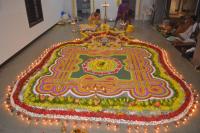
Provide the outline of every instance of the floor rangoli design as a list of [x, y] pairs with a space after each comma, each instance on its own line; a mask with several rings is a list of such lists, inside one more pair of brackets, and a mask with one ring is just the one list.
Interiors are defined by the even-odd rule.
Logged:
[[23, 74], [19, 76], [11, 95], [11, 104], [16, 110], [32, 117], [41, 118], [50, 118], [76, 120], [87, 120], [99, 122], [106, 122], [127, 124], [134, 125], [154, 125], [163, 124], [179, 120], [189, 113], [194, 100], [189, 85], [179, 78], [173, 71], [172, 67], [169, 63], [166, 52], [158, 47], [138, 40], [130, 40], [124, 36], [110, 32], [101, 32], [80, 40], [62, 43], [54, 46], [43, 53]]

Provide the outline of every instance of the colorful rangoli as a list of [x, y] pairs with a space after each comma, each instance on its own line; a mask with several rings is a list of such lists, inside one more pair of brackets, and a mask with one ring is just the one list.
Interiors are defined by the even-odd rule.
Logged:
[[110, 32], [105, 32], [95, 33], [83, 39], [78, 39], [74, 41], [61, 43], [54, 45], [50, 48], [44, 51], [44, 53], [23, 72], [17, 77], [18, 79], [13, 88], [10, 98], [11, 106], [17, 111], [33, 118], [57, 119], [78, 120], [87, 120], [97, 122], [106, 122], [122, 124], [137, 125], [158, 125], [181, 120], [191, 112], [194, 99], [190, 86], [184, 81], [183, 81], [170, 64], [166, 52], [160, 48], [154, 45], [137, 40], [130, 40], [124, 36]]

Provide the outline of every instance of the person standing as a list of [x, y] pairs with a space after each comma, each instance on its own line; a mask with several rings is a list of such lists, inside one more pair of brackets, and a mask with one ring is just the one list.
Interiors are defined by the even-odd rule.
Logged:
[[115, 21], [114, 28], [116, 27], [118, 21], [121, 20], [125, 22], [128, 20], [129, 12], [130, 14], [129, 9], [129, 4], [128, 0], [122, 0], [122, 3], [119, 5], [116, 19]]

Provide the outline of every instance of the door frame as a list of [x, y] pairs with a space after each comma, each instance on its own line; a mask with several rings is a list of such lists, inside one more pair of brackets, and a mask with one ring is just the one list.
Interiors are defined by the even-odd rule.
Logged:
[[[73, 17], [77, 17], [78, 13], [77, 6], [77, 0], [71, 0], [72, 2], [72, 13]], [[94, 8], [95, 3], [94, 5], [94, 0], [90, 0], [90, 12], [92, 13], [94, 11], [95, 7]]]

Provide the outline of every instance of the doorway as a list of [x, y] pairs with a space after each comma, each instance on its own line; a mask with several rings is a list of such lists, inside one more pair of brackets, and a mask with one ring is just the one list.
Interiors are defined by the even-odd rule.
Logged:
[[80, 18], [88, 18], [91, 12], [90, 1], [91, 0], [76, 0], [77, 10], [77, 16]]
[[131, 14], [132, 19], [135, 19], [135, 15], [136, 5], [136, 0], [129, 0], [129, 2], [130, 8], [132, 13]]
[[177, 17], [191, 15], [195, 15], [198, 3], [198, 0], [171, 0], [170, 12], [169, 10], [169, 12], [171, 17]]

